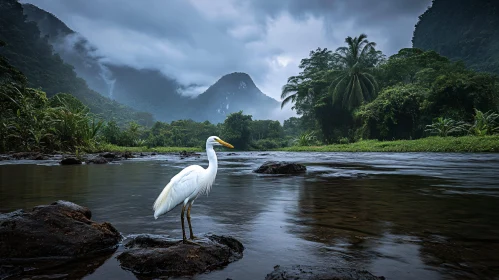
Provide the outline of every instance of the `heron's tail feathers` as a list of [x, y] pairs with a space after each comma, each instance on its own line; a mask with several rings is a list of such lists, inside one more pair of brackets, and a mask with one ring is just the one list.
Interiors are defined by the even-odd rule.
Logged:
[[168, 195], [169, 195], [172, 185], [171, 183], [170, 183], [166, 185], [166, 186], [160, 194], [156, 200], [153, 205], [154, 214], [154, 218], [156, 219], [161, 215], [166, 213], [171, 210], [170, 205], [171, 207], [171, 200]]

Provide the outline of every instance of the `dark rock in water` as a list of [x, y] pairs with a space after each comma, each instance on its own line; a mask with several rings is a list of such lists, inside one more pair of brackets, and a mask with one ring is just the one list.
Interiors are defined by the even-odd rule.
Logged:
[[253, 172], [267, 174], [296, 174], [306, 172], [306, 167], [303, 165], [295, 163], [285, 162], [281, 162], [267, 161], [261, 166]]
[[87, 164], [107, 164], [108, 162], [109, 161], [105, 158], [100, 156], [96, 156], [98, 157], [95, 157], [87, 161]]
[[117, 155], [113, 153], [108, 152], [106, 153], [100, 154], [101, 157], [108, 159], [113, 159], [117, 158]]
[[13, 153], [11, 156], [11, 158], [18, 160], [22, 159], [33, 160], [44, 160], [48, 159], [48, 157], [38, 152], [19, 152], [17, 153]]
[[75, 165], [82, 164], [82, 161], [74, 157], [65, 157], [67, 158], [63, 158], [60, 162], [61, 165]]
[[265, 280], [329, 280], [384, 280], [384, 276], [378, 277], [373, 275], [367, 271], [348, 268], [333, 268], [296, 265], [298, 266], [294, 266], [281, 268], [280, 266], [275, 266], [274, 271], [266, 276]]
[[122, 156], [122, 157], [126, 159], [130, 158], [134, 158], [135, 157], [131, 152], [127, 151], [123, 153]]
[[193, 275], [216, 269], [222, 268], [234, 261], [241, 259], [243, 255], [244, 246], [234, 238], [230, 237], [211, 235], [205, 236], [194, 241], [200, 245], [185, 244], [178, 240], [174, 240], [158, 236], [144, 235], [139, 235], [130, 239], [125, 245], [126, 250], [117, 257], [122, 267], [137, 274], [150, 275], [172, 276], [176, 277]]
[[230, 152], [230, 153], [225, 154], [228, 156], [239, 155], [237, 153]]
[[179, 154], [182, 160], [183, 159], [188, 157], [197, 156], [195, 157], [200, 157], [200, 154], [193, 152], [182, 151], [182, 152], [179, 153]]
[[97, 223], [91, 220], [91, 212], [88, 208], [66, 201], [58, 201], [49, 205], [37, 206], [31, 211], [18, 210], [4, 214], [0, 214], [0, 264], [5, 259], [13, 258], [20, 259], [56, 257], [77, 257], [115, 247], [121, 239], [120, 233], [109, 223]]

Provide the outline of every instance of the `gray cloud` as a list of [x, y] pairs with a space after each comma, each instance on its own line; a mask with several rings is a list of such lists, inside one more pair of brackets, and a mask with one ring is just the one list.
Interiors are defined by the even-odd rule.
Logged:
[[431, 0], [389, 0], [381, 1], [359, 0], [342, 1], [330, 0], [218, 0], [211, 1], [199, 0], [152, 0], [148, 1], [98, 0], [24, 0], [54, 14], [74, 30], [86, 37], [97, 49], [96, 54], [108, 63], [143, 68], [157, 69], [185, 84], [195, 84], [203, 88], [213, 83], [222, 75], [236, 71], [248, 73], [263, 92], [279, 100], [280, 89], [290, 75], [297, 75], [299, 61], [308, 55], [310, 51], [319, 47], [334, 49], [342, 45], [345, 37], [366, 33], [371, 41], [377, 42], [379, 48], [389, 56], [404, 47], [409, 47], [414, 26], [420, 14], [431, 4]]

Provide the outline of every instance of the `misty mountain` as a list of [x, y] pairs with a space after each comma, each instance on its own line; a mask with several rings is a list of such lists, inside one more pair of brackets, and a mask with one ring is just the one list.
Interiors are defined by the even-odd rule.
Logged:
[[[74, 31], [52, 14], [30, 4], [22, 4], [28, 20], [36, 22], [41, 32], [42, 36], [46, 36], [49, 42], [65, 62], [73, 66], [77, 74], [86, 81], [89, 87], [105, 96], [136, 109], [152, 113], [157, 119], [168, 121], [175, 119], [175, 117], [169, 118], [171, 114], [181, 119], [179, 105], [185, 99], [175, 92], [179, 86], [175, 81], [164, 76], [159, 71], [151, 70], [140, 70], [125, 66], [118, 66], [102, 63], [101, 57], [96, 54], [97, 49], [84, 37]], [[170, 114], [163, 113], [168, 110]]]
[[272, 111], [279, 107], [279, 102], [261, 92], [248, 74], [235, 72], [221, 77], [215, 84], [211, 86], [203, 93], [196, 98], [192, 100], [192, 105], [190, 107], [193, 120], [200, 121], [209, 120], [213, 122], [223, 122], [226, 115], [242, 110], [246, 114], [250, 114], [256, 119], [265, 119], [269, 118]]
[[[0, 56], [4, 57], [9, 65], [20, 70], [27, 79], [27, 86], [33, 88], [39, 88], [46, 93], [48, 98], [60, 93], [70, 93], [89, 107], [92, 113], [100, 115], [106, 120], [117, 119], [119, 123], [125, 123], [133, 120], [144, 125], [151, 125], [153, 121], [151, 113], [139, 112], [108, 98], [89, 88], [85, 80], [77, 76], [72, 66], [64, 62], [58, 54], [54, 52], [52, 45], [48, 41], [48, 36], [44, 36], [35, 22], [27, 21], [23, 7], [17, 0], [1, 0], [0, 5], [0, 41], [5, 42], [4, 46], [0, 48]], [[61, 29], [56, 32], [68, 32]]]
[[86, 81], [89, 87], [105, 96], [136, 109], [152, 113], [155, 118], [162, 121], [170, 121], [180, 119], [192, 119], [198, 121], [222, 122], [228, 114], [242, 110], [247, 114], [252, 114], [255, 119], [268, 118], [270, 112], [280, 107], [278, 102], [262, 93], [247, 74], [241, 73], [234, 73], [224, 76], [207, 90], [195, 98], [181, 95], [180, 93], [186, 86], [179, 84], [176, 80], [164, 75], [159, 70], [145, 69], [138, 69], [121, 65], [113, 65], [102, 62], [103, 57], [97, 56], [97, 49], [85, 38], [71, 29], [64, 23], [52, 14], [30, 4], [22, 4], [28, 20], [36, 22], [41, 32], [42, 36], [46, 36], [49, 42], [65, 62], [73, 66], [77, 74]]

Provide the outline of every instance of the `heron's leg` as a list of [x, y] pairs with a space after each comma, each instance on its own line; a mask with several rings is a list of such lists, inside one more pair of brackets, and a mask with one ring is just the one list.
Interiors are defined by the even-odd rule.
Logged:
[[197, 239], [198, 238], [194, 236], [191, 223], [190, 211], [193, 204], [193, 203], [192, 201], [189, 205], [189, 206], [187, 210], [187, 219], [189, 227], [190, 233], [190, 239], [193, 240], [193, 239]]
[[184, 204], [182, 208], [181, 214], [181, 218], [182, 230], [184, 244], [187, 240], [186, 235], [185, 233], [184, 218], [184, 213], [186, 204]]
[[[184, 213], [186, 204], [184, 204], [182, 208], [181, 216], [182, 224], [183, 242], [185, 244], [189, 244], [201, 246], [201, 245], [195, 242], [188, 240], [187, 240], [185, 232], [184, 219]], [[190, 226], [190, 221], [189, 224]]]

